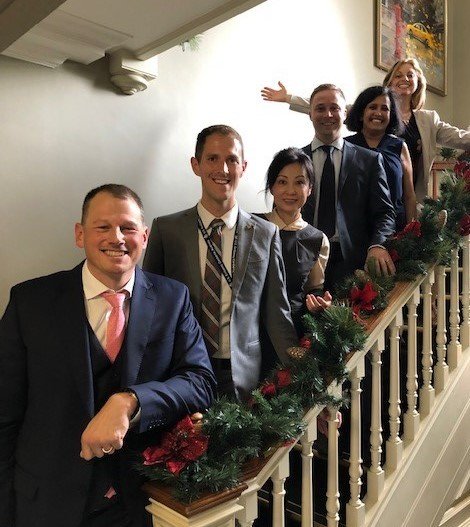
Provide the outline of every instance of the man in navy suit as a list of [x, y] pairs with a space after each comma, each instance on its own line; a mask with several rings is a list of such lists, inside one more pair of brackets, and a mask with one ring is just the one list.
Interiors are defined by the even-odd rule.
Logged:
[[[142, 459], [137, 455], [148, 445], [157, 441], [159, 432], [184, 416], [207, 408], [213, 399], [215, 382], [199, 325], [194, 318], [187, 288], [178, 282], [143, 271], [136, 265], [148, 241], [141, 200], [133, 191], [122, 185], [109, 184], [90, 191], [84, 201], [81, 222], [75, 226], [76, 245], [85, 250], [86, 261], [73, 269], [15, 285], [0, 327], [0, 527], [139, 527], [150, 522], [144, 510], [145, 498], [140, 491], [141, 479], [131, 467]], [[111, 307], [104, 295], [115, 293], [125, 299], [120, 313], [124, 336], [116, 357], [108, 356]]]
[[[396, 271], [393, 262], [382, 243], [395, 232], [395, 214], [388, 187], [381, 154], [345, 142], [341, 135], [341, 129], [346, 116], [346, 102], [342, 90], [331, 84], [323, 84], [314, 89], [310, 101], [310, 115], [315, 131], [313, 142], [302, 149], [312, 158], [316, 179], [316, 191], [312, 193], [302, 211], [303, 219], [324, 231], [322, 225], [327, 214], [331, 213], [330, 238], [330, 258], [326, 271], [325, 288], [330, 289], [339, 281], [356, 269], [364, 266], [366, 259], [374, 258], [378, 274], [392, 274]], [[331, 161], [334, 180], [334, 188], [330, 207], [320, 207], [324, 170], [328, 155]]]

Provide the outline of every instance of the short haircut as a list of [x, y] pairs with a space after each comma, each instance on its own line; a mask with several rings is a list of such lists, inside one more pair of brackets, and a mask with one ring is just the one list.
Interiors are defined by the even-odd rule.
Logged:
[[315, 95], [322, 91], [333, 90], [331, 91], [336, 91], [343, 99], [346, 103], [346, 99], [345, 96], [343, 92], [340, 88], [333, 84], [327, 83], [323, 84], [321, 84], [314, 89], [310, 97], [310, 103], [311, 103]]
[[298, 163], [305, 171], [310, 188], [312, 188], [314, 184], [314, 171], [312, 161], [309, 156], [304, 153], [301, 149], [290, 147], [276, 153], [268, 169], [266, 176], [265, 195], [271, 190], [275, 183], [277, 178], [284, 167], [291, 164]]
[[116, 198], [124, 200], [129, 199], [133, 200], [138, 206], [140, 210], [142, 222], [144, 223], [144, 212], [142, 200], [135, 192], [125, 185], [110, 183], [108, 184], [104, 184], [89, 191], [85, 197], [82, 207], [81, 223], [84, 224], [88, 211], [91, 200], [99, 193], [107, 193]]
[[195, 158], [199, 161], [201, 161], [202, 155], [207, 138], [212, 135], [217, 134], [224, 136], [231, 136], [238, 140], [241, 146], [242, 154], [242, 161], [244, 158], [244, 148], [242, 139], [239, 133], [233, 128], [227, 125], [219, 124], [210, 126], [204, 129], [198, 134], [196, 143], [195, 152]]
[[412, 94], [411, 101], [411, 110], [419, 110], [424, 106], [426, 98], [426, 90], [427, 82], [423, 72], [417, 60], [413, 58], [406, 58], [396, 62], [390, 69], [386, 75], [383, 82], [383, 86], [390, 86], [393, 78], [398, 68], [405, 64], [410, 64], [416, 72], [418, 79], [418, 85], [416, 91]]
[[380, 96], [387, 96], [390, 101], [390, 121], [385, 131], [386, 134], [401, 134], [404, 128], [396, 101], [395, 96], [391, 90], [387, 87], [377, 85], [367, 88], [361, 92], [348, 112], [345, 124], [350, 131], [359, 132], [363, 129], [363, 115], [366, 108], [373, 100]]

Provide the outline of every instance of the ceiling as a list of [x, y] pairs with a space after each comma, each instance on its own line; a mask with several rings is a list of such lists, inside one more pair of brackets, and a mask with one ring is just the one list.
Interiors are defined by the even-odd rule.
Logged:
[[68, 0], [0, 0], [0, 54], [55, 68], [66, 60], [88, 64], [108, 54], [115, 54], [139, 61], [145, 61], [172, 47], [265, 1], [260, 0]]

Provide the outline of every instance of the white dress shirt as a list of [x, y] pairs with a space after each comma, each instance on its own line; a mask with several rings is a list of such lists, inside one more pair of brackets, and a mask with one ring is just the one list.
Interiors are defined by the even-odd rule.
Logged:
[[[231, 309], [232, 291], [225, 278], [222, 273], [221, 280], [221, 303], [219, 351], [214, 354], [214, 358], [230, 359], [230, 327]], [[222, 258], [224, 264], [229, 273], [233, 276], [232, 263], [232, 252], [238, 217], [239, 208], [237, 202], [233, 208], [223, 215], [220, 219], [224, 221], [225, 225], [221, 232]], [[207, 245], [199, 229], [198, 241], [199, 243], [199, 258], [201, 278], [203, 282], [207, 256]], [[200, 202], [197, 204], [197, 211], [209, 235], [209, 225], [216, 217], [206, 210]]]

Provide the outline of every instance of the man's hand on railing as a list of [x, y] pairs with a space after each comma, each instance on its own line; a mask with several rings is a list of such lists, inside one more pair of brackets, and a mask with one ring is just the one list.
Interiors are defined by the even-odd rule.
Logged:
[[396, 274], [396, 269], [393, 261], [389, 253], [385, 248], [378, 246], [374, 246], [368, 250], [365, 268], [366, 271], [373, 267], [377, 275], [386, 275], [390, 276]]

